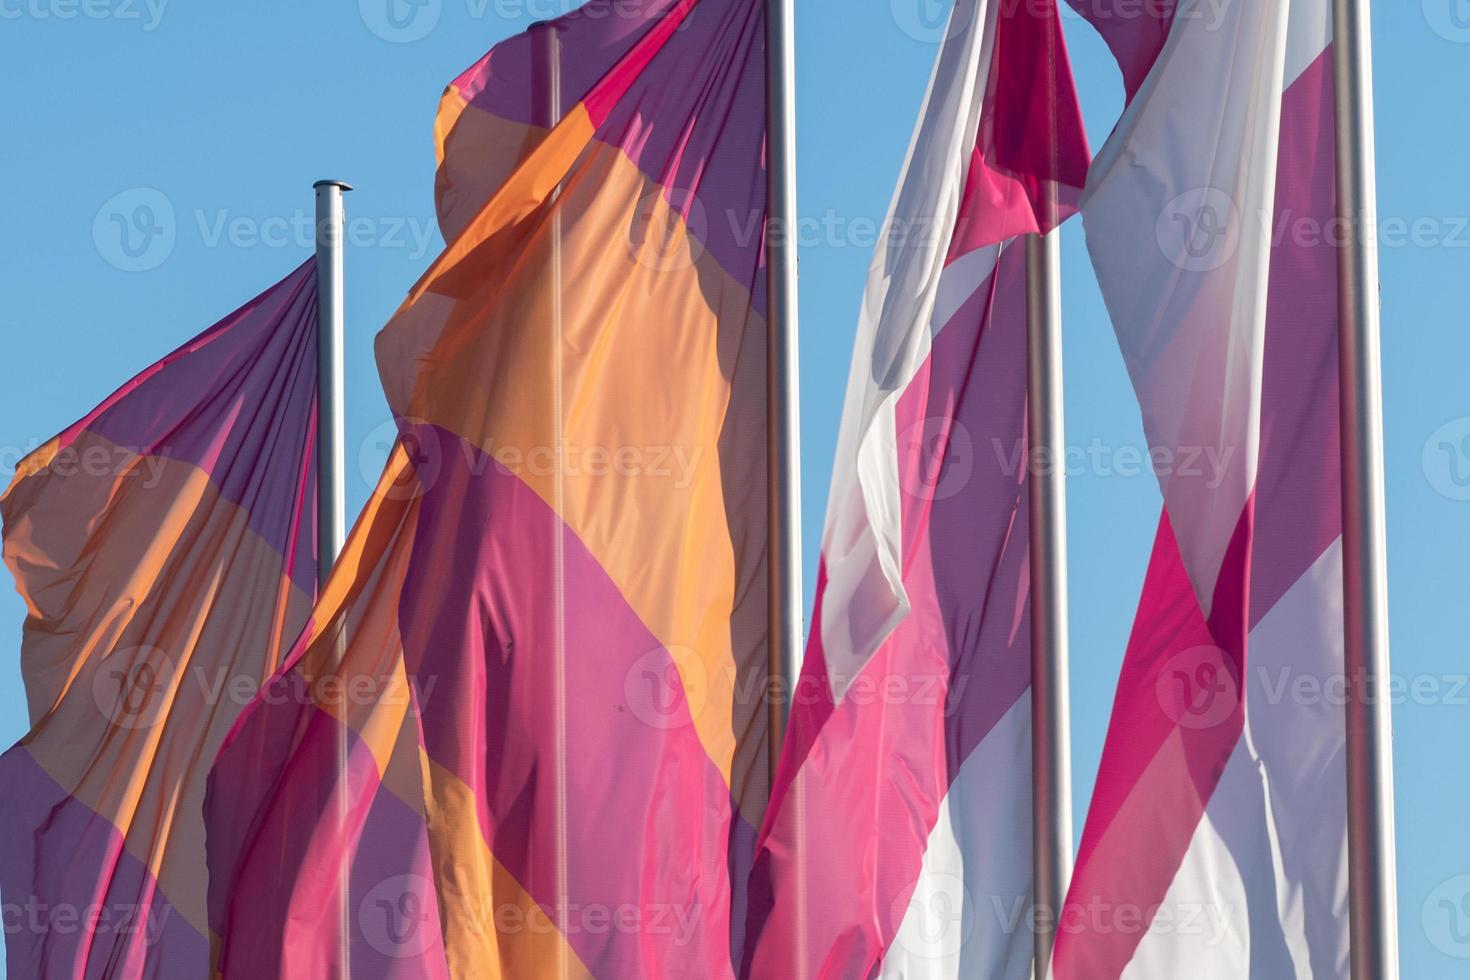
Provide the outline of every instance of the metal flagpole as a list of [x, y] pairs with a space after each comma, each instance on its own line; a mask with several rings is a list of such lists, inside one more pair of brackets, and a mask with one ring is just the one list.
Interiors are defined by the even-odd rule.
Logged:
[[1033, 865], [1034, 899], [1037, 908], [1034, 961], [1036, 980], [1047, 976], [1056, 930], [1072, 869], [1071, 782], [1069, 720], [1066, 519], [1064, 449], [1065, 444], [1060, 303], [1060, 229], [1045, 235], [1029, 235], [1026, 240], [1028, 315], [1028, 435], [1034, 464], [1028, 474], [1030, 526], [1030, 611], [1032, 666]]
[[[1027, 427], [1033, 464], [1028, 473], [1030, 607], [1031, 644], [1033, 899], [1039, 914], [1034, 917], [1033, 977], [1038, 980], [1046, 979], [1072, 870], [1071, 773], [1069, 707], [1068, 594], [1063, 360], [1061, 301], [1060, 217], [1053, 188], [1045, 184], [1039, 208], [1049, 234], [1026, 236], [1027, 330]], [[1052, 156], [1052, 174], [1058, 173], [1056, 92], [1045, 93], [1050, 126], [1045, 134]]]
[[1351, 950], [1353, 980], [1393, 980], [1399, 976], [1394, 828], [1391, 710], [1385, 689], [1390, 676], [1387, 598], [1379, 295], [1371, 54], [1370, 3], [1366, 0], [1334, 0], [1336, 155], [1338, 210], [1347, 239], [1339, 251], [1339, 326], [1345, 636], [1345, 666], [1350, 692], [1346, 711]]
[[[552, 583], [553, 615], [553, 725], [556, 740], [553, 758], [556, 909], [565, 916], [569, 892], [568, 833], [568, 771], [566, 683], [567, 673], [566, 646], [565, 537], [559, 525], [550, 540], [555, 578]], [[558, 204], [560, 184], [548, 196], [548, 239], [547, 292], [551, 338], [551, 411], [556, 469], [552, 490], [552, 505], [556, 514], [565, 516], [565, 461], [563, 405], [563, 370], [562, 223]], [[554, 22], [542, 21], [530, 28], [534, 37], [535, 83], [540, 92], [536, 109], [548, 131], [557, 127], [562, 118], [560, 37]], [[567, 944], [558, 944], [556, 975], [561, 978], [569, 977], [571, 969]]]
[[[799, 446], [798, 274], [795, 139], [795, 69], [793, 0], [766, 0], [765, 12], [767, 95], [767, 217], [765, 243], [767, 260], [768, 594], [769, 669], [771, 682], [768, 688], [768, 778], [774, 788], [790, 708], [796, 693], [803, 637]], [[791, 966], [796, 976], [810, 975], [806, 957], [806, 868], [798, 853], [796, 916], [797, 953]], [[799, 783], [789, 802], [805, 834], [804, 795]]]
[[[353, 188], [341, 180], [324, 180], [314, 183], [316, 211], [318, 382], [317, 405], [317, 534], [318, 593], [319, 597], [345, 541], [344, 378], [344, 220], [343, 193]], [[342, 900], [339, 925], [339, 959], [344, 977], [350, 975], [351, 912], [348, 899], [350, 867], [345, 862], [339, 870], [339, 889]], [[337, 747], [339, 821], [346, 824], [348, 800], [347, 779], [348, 757], [347, 726], [341, 725]], [[339, 661], [345, 649], [344, 636], [337, 634]]]
[[769, 699], [769, 776], [774, 780], [791, 699], [795, 691], [802, 639], [802, 583], [799, 448], [799, 390], [795, 163], [794, 18], [792, 0], [766, 0], [767, 123], [767, 317], [769, 650], [772, 690], [783, 694]]
[[345, 540], [345, 463], [344, 459], [343, 348], [344, 324], [343, 300], [344, 280], [343, 233], [344, 220], [343, 193], [353, 188], [341, 180], [321, 180], [314, 185], [316, 204], [316, 226], [318, 345], [317, 461], [318, 495], [317, 548], [319, 590], [328, 577]]

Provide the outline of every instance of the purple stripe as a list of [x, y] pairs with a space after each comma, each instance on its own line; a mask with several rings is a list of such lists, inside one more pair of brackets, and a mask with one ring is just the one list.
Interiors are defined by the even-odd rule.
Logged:
[[[1274, 231], [1281, 238], [1272, 248], [1263, 381], [1261, 437], [1256, 493], [1256, 524], [1251, 573], [1250, 623], [1253, 627], [1341, 534], [1337, 318], [1337, 251], [1328, 234], [1336, 217], [1332, 61], [1330, 48], [1287, 89], [1283, 102]], [[1319, 237], [1302, 237], [1315, 229]]]
[[[1013, 245], [1002, 252], [994, 277], [977, 290], [936, 337], [929, 359], [898, 403], [899, 471], [903, 497], [904, 580], [914, 607], [835, 708], [798, 713], [781, 768], [787, 779], [802, 778], [806, 813], [845, 815], [813, 835], [797, 829], [789, 794], [780, 786], [751, 883], [752, 928], [747, 937], [747, 975], [761, 976], [791, 961], [804, 941], [813, 976], [866, 976], [876, 969], [897, 928], [945, 794], [969, 755], [1027, 689], [1030, 677], [1025, 446], [1026, 364], [1024, 250]], [[865, 680], [877, 691], [888, 681], [907, 683], [905, 698], [863, 700], [852, 695]], [[797, 855], [806, 867], [805, 937], [790, 926], [798, 914]], [[826, 685], [818, 636], [803, 677]]]
[[[596, 560], [534, 490], [449, 432], [424, 426], [415, 435], [443, 465], [423, 500], [399, 611], [406, 663], [421, 687], [434, 683], [434, 709], [422, 718], [425, 750], [475, 791], [491, 851], [533, 898], [544, 904], [586, 967], [597, 976], [721, 976], [730, 973], [730, 926], [731, 792], [699, 740], [670, 654], [643, 624]], [[565, 595], [565, 749], [567, 910], [557, 908], [556, 841], [557, 755], [554, 594]], [[591, 929], [583, 916], [595, 908], [637, 916], [640, 928]], [[565, 553], [560, 571], [552, 559], [558, 535]]]
[[[315, 589], [313, 424], [316, 380], [316, 277], [314, 260], [309, 260], [291, 274], [134, 380], [85, 421], [85, 428], [130, 451], [191, 463], [208, 473], [223, 497], [248, 512], [250, 527], [280, 553], [292, 557], [291, 579], [310, 596]], [[304, 476], [307, 496], [299, 495]]]
[[1110, 48], [1123, 74], [1126, 100], [1130, 102], [1139, 90], [1162, 50], [1172, 27], [1177, 10], [1177, 0], [1068, 0], [1072, 7], [1094, 26]]
[[[750, 290], [752, 308], [765, 313], [765, 269], [761, 245], [766, 211], [763, 5], [745, 0], [704, 0], [694, 5], [675, 32], [638, 75], [607, 118], [597, 123], [596, 139], [620, 149], [651, 180], [662, 186], [665, 199], [685, 218], [690, 233], [735, 281]], [[562, 113], [568, 112], [613, 69], [655, 22], [679, 6], [682, 0], [651, 0], [633, 7], [618, 0], [597, 0], [555, 21], [561, 44]], [[528, 32], [503, 42], [454, 83], [473, 109], [526, 125], [545, 125], [535, 51], [536, 39]]]
[[35, 761], [22, 745], [0, 756], [0, 836], [8, 843], [0, 851], [0, 889], [3, 893], [8, 976], [16, 978], [100, 978], [170, 980], [208, 976], [209, 944], [166, 899], [146, 867], [126, 847], [116, 826], [68, 794]]
[[[927, 400], [921, 417], [954, 419], [951, 438], [932, 448], [942, 463], [933, 485], [939, 490], [928, 522], [929, 549], [935, 593], [950, 654], [951, 692], [946, 733], [951, 783], [970, 754], [1030, 686], [1030, 653], [1026, 415], [1027, 369], [1025, 254], [1019, 242], [1010, 242], [1001, 252], [993, 280], [980, 290], [938, 334], [931, 352]], [[947, 493], [952, 481], [962, 481], [956, 492]]]

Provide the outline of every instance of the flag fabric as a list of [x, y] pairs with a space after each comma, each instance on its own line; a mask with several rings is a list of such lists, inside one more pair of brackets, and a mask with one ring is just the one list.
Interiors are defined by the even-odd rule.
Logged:
[[1026, 923], [1031, 886], [1030, 668], [1025, 234], [1049, 230], [1073, 205], [1085, 179], [1089, 155], [1055, 6], [959, 0], [954, 9], [867, 285], [852, 363], [828, 509], [813, 626], [751, 889], [750, 974], [762, 977], [1029, 977], [1033, 941]]
[[[1349, 976], [1336, 269], [1331, 9], [1327, 0], [1269, 4], [1180, 2], [1125, 22], [1092, 5], [1075, 4], [1103, 30], [1129, 81], [1131, 102], [1090, 173], [1082, 207], [1089, 248], [1140, 403], [1154, 457], [1179, 463], [1158, 469], [1165, 505], [1119, 684], [1107, 740], [1053, 959], [1057, 980]], [[1183, 461], [1208, 457], [1215, 465], [1186, 467]]]
[[316, 269], [311, 259], [279, 283], [133, 379], [81, 420], [24, 459], [3, 498], [4, 556], [27, 607], [21, 659], [32, 727], [0, 760], [0, 889], [4, 893], [8, 975], [15, 978], [202, 977], [210, 970], [202, 808], [209, 765], [235, 718], [279, 664], [305, 621], [317, 585], [312, 531], [315, 511]]
[[378, 366], [401, 436], [289, 663], [241, 720], [217, 760], [207, 803], [212, 919], [223, 977], [718, 977], [734, 975], [746, 880], [767, 790], [765, 700], [765, 4], [759, 0], [595, 0], [562, 18], [502, 43], [450, 85], [439, 111], [438, 201], [447, 247], [377, 339]]

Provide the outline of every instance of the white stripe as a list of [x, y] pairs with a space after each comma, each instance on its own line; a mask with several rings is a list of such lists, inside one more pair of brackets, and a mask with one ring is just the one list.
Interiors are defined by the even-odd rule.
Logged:
[[1288, 88], [1314, 63], [1332, 41], [1332, 10], [1330, 0], [1291, 0], [1290, 7], [1285, 73], [1285, 83]]
[[1210, 453], [1218, 466], [1160, 471], [1159, 478], [1185, 566], [1207, 615], [1221, 563], [1255, 482], [1267, 289], [1289, 4], [1231, 0], [1205, 18], [1200, 9], [1208, 0], [1183, 0], [1165, 49], [1091, 169], [1082, 207], [1089, 249], [1143, 411], [1145, 431], [1153, 447], [1191, 454]]
[[1250, 633], [1245, 735], [1232, 755], [1162, 907], [1167, 916], [1148, 930], [1123, 977], [1127, 980], [1158, 980], [1182, 976], [1227, 980], [1345, 980], [1349, 976], [1345, 738], [1342, 699], [1342, 558], [1339, 538]]
[[[901, 511], [895, 405], [930, 352], [936, 310], [948, 308], [976, 273], [968, 266], [952, 274], [945, 268], [980, 119], [994, 40], [995, 11], [989, 0], [958, 0], [931, 79], [928, 94], [869, 274], [856, 339], [832, 481], [823, 549], [827, 581], [819, 627], [834, 695], [839, 701], [865, 662], [910, 610], [901, 576]], [[958, 287], [944, 281], [959, 274]]]
[[1030, 773], [1031, 707], [1028, 689], [966, 759], [942, 803], [937, 822], [927, 841], [920, 877], [909, 901], [893, 912], [900, 926], [881, 967], [883, 980], [954, 980], [972, 977], [990, 980], [1025, 980], [1030, 977], [1034, 933], [1031, 903], [1031, 782]]

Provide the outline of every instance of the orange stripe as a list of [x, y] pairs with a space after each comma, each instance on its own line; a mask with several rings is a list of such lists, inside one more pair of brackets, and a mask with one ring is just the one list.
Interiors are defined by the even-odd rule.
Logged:
[[[22, 663], [39, 721], [24, 740], [30, 755], [62, 788], [120, 829], [127, 848], [155, 876], [167, 897], [194, 928], [206, 934], [202, 808], [206, 777], [218, 746], [293, 634], [283, 635], [280, 608], [291, 622], [304, 622], [311, 600], [287, 579], [282, 555], [250, 528], [248, 512], [221, 497], [208, 475], [191, 464], [150, 456], [147, 486], [138, 456], [104, 477], [89, 480], [83, 473], [46, 481], [10, 530], [9, 545], [20, 563], [53, 569], [54, 581], [31, 575], [37, 616], [27, 623]], [[119, 461], [125, 451], [86, 431], [76, 441], [81, 452], [97, 446]], [[94, 523], [77, 524], [75, 514], [98, 514]]]
[[[378, 358], [390, 400], [400, 414], [454, 431], [514, 472], [552, 505], [597, 558], [651, 631], [668, 646], [694, 652], [682, 658], [701, 740], [726, 779], [742, 786], [756, 746], [736, 766], [737, 742], [747, 742], [762, 707], [756, 697], [735, 705], [737, 674], [750, 666], [734, 662], [730, 632], [740, 572], [725, 498], [731, 486], [748, 485], [750, 460], [737, 461], [738, 472], [724, 472], [719, 444], [731, 400], [733, 367], [742, 346], [764, 336], [764, 321], [750, 307], [750, 295], [704, 252], [662, 193], [620, 150], [592, 140], [591, 124], [580, 108], [549, 137], [438, 263], [378, 339]], [[554, 344], [550, 272], [559, 225], [562, 344]], [[556, 416], [561, 415], [566, 464], [555, 465]], [[555, 190], [559, 196], [550, 208], [538, 206]], [[554, 404], [558, 368], [563, 402]]]
[[[592, 976], [547, 914], [487, 848], [474, 791], [451, 772], [423, 755], [424, 795], [436, 888], [450, 973], [457, 980], [578, 980]], [[567, 974], [560, 973], [563, 961], [568, 965]]]

